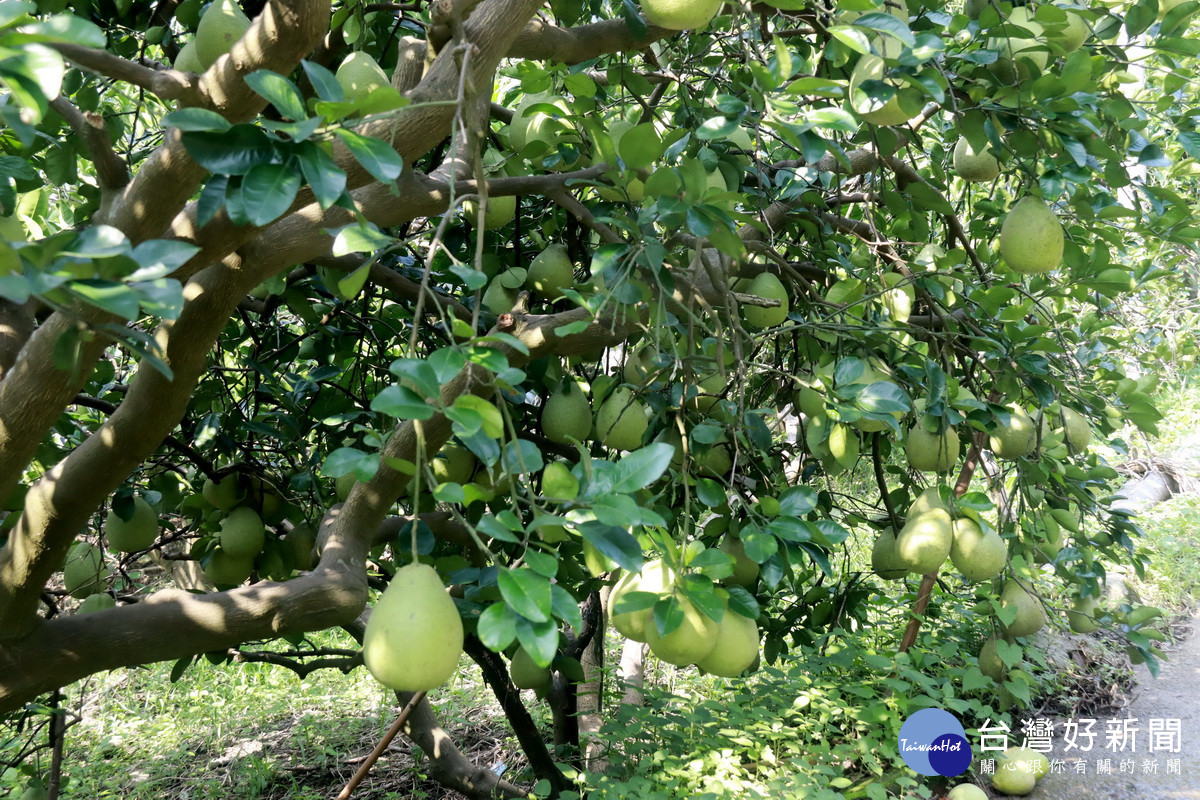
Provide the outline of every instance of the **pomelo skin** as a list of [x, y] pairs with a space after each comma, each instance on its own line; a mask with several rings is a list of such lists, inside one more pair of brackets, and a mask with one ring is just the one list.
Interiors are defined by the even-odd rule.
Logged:
[[1001, 254], [1005, 261], [1014, 271], [1024, 274], [1039, 274], [1051, 271], [1061, 263], [1064, 249], [1064, 234], [1062, 226], [1057, 217], [1044, 201], [1036, 197], [1025, 196], [1013, 207], [1002, 224], [999, 245]]
[[643, 0], [642, 5], [643, 15], [650, 24], [673, 30], [688, 30], [700, 27], [706, 24], [712, 19], [723, 4], [723, 0]]
[[399, 569], [376, 604], [366, 626], [363, 642], [364, 661], [371, 674], [381, 683], [394, 690], [414, 692], [433, 689], [445, 683], [454, 673], [463, 649], [463, 629], [460, 615], [436, 571], [429, 564], [413, 563]]

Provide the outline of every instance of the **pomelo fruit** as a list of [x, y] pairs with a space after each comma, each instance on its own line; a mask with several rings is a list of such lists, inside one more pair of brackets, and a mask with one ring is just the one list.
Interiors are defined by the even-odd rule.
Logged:
[[1100, 625], [1095, 618], [1097, 614], [1097, 599], [1093, 597], [1079, 598], [1074, 601], [1071, 608], [1067, 613], [1068, 623], [1072, 631], [1078, 633], [1091, 633], [1099, 629]]
[[785, 321], [790, 309], [788, 295], [783, 284], [777, 276], [771, 273], [764, 272], [754, 277], [742, 292], [766, 299], [781, 301], [778, 307], [764, 307], [745, 304], [741, 304], [742, 315], [747, 325], [758, 330], [776, 327]]
[[1007, 674], [1007, 668], [997, 653], [997, 645], [1000, 640], [995, 637], [990, 637], [982, 646], [977, 658], [979, 668], [982, 673], [998, 683], [1003, 682]]
[[597, 438], [607, 447], [614, 450], [633, 450], [641, 446], [643, 436], [649, 424], [644, 404], [636, 397], [631, 389], [624, 387], [618, 387], [602, 402], [596, 413], [595, 430]]
[[391, 85], [387, 75], [373, 57], [365, 51], [357, 51], [348, 55], [337, 68], [335, 76], [342, 88], [348, 102], [357, 102], [365, 98], [374, 90]]
[[683, 611], [683, 621], [679, 626], [665, 635], [660, 634], [657, 625], [652, 616], [648, 618], [645, 627], [646, 640], [652, 653], [663, 661], [678, 666], [684, 666], [697, 663], [712, 653], [716, 645], [718, 625], [684, 597], [677, 595], [676, 599]]
[[544, 689], [550, 685], [552, 677], [551, 668], [538, 666], [529, 654], [522, 646], [515, 651], [510, 663], [510, 676], [515, 686], [520, 689], [531, 689], [535, 690]]
[[569, 380], [550, 396], [543, 407], [541, 421], [542, 432], [549, 440], [562, 444], [570, 444], [576, 441], [585, 441], [591, 432], [592, 424], [592, 408], [584, 390], [573, 380]]
[[[503, 227], [515, 219], [517, 207], [517, 198], [514, 194], [506, 196], [489, 196], [483, 218], [483, 230], [495, 230]], [[474, 224], [478, 224], [478, 204], [472, 200], [463, 202], [463, 211], [465, 218]]]
[[525, 285], [545, 297], [552, 300], [561, 297], [563, 289], [570, 287], [574, 280], [574, 269], [565, 245], [559, 244], [551, 244], [535, 257], [529, 266]]
[[71, 596], [82, 599], [100, 590], [102, 584], [109, 574], [107, 569], [104, 565], [102, 552], [99, 547], [88, 542], [78, 542], [70, 548], [63, 570], [65, 588]]
[[742, 540], [735, 535], [727, 534], [722, 539], [719, 546], [720, 550], [733, 559], [733, 573], [725, 580], [730, 583], [746, 587], [751, 587], [757, 579], [760, 571], [760, 565], [747, 556]]
[[116, 607], [116, 601], [112, 596], [106, 593], [93, 594], [84, 599], [76, 611], [76, 614], [85, 614], [110, 609]]
[[996, 179], [1000, 173], [1000, 166], [999, 162], [989, 149], [985, 148], [980, 151], [976, 151], [965, 136], [960, 136], [953, 151], [953, 169], [963, 179], [970, 182], [989, 182]]
[[909, 571], [924, 575], [936, 571], [950, 554], [953, 541], [952, 521], [948, 512], [942, 509], [932, 509], [908, 521], [896, 537], [896, 551], [900, 561]]
[[621, 613], [616, 611], [618, 603], [623, 595], [632, 592], [644, 592], [664, 596], [670, 591], [675, 579], [675, 572], [659, 558], [644, 563], [640, 571], [636, 573], [626, 573], [614, 586], [609, 596], [607, 612], [613, 625], [624, 637], [641, 642], [647, 641], [645, 631], [647, 624], [654, 624], [651, 620], [652, 609], [648, 607], [634, 611]]
[[156, 541], [158, 533], [158, 518], [155, 509], [139, 496], [133, 499], [133, 509], [131, 519], [123, 520], [115, 511], [110, 510], [105, 522], [105, 532], [109, 547], [122, 552], [133, 552], [147, 549]]
[[234, 0], [216, 0], [208, 9], [200, 19], [195, 36], [196, 54], [201, 65], [206, 69], [231, 50], [232, 46], [246, 33], [252, 23]]
[[239, 586], [249, 578], [253, 570], [253, 557], [234, 556], [217, 546], [212, 552], [207, 564], [203, 570], [208, 579], [219, 588], [225, 586]]
[[909, 574], [909, 569], [899, 554], [897, 548], [897, 539], [890, 527], [881, 532], [873, 544], [871, 558], [872, 570], [880, 577], [886, 580], [898, 580]]
[[190, 72], [199, 74], [205, 71], [204, 64], [200, 61], [196, 51], [196, 44], [194, 39], [189, 41], [178, 51], [173, 65], [174, 69], [186, 72]]
[[959, 438], [954, 428], [948, 426], [942, 434], [928, 432], [922, 426], [918, 425], [911, 428], [905, 441], [904, 450], [911, 468], [920, 471], [941, 473], [948, 471], [958, 462]]
[[750, 667], [759, 653], [759, 637], [755, 621], [731, 610], [727, 606], [721, 621], [717, 626], [715, 643], [710, 653], [703, 658], [695, 662], [698, 667], [711, 674], [723, 677], [736, 677]]
[[1007, 546], [998, 533], [993, 530], [984, 532], [980, 525], [972, 519], [964, 517], [953, 521], [953, 543], [951, 549], [951, 560], [955, 567], [968, 581], [977, 582], [990, 579], [1001, 573], [1007, 564]]
[[1024, 274], [1039, 274], [1051, 271], [1061, 263], [1064, 249], [1064, 235], [1063, 228], [1057, 217], [1042, 199], [1027, 195], [1016, 203], [1006, 217], [1001, 227], [999, 246], [1001, 254], [1005, 261], [1014, 271]]
[[254, 510], [248, 507], [238, 507], [221, 521], [218, 537], [221, 547], [230, 555], [236, 558], [248, 558], [252, 559], [262, 551], [265, 541], [265, 530], [262, 520]]
[[689, 30], [706, 25], [717, 13], [723, 4], [723, 0], [641, 0], [642, 11], [646, 21], [652, 25], [673, 30]]
[[367, 668], [380, 683], [394, 690], [411, 692], [432, 690], [446, 682], [456, 670], [463, 648], [463, 628], [460, 615], [436, 571], [429, 564], [413, 563], [398, 569], [375, 605], [368, 621], [363, 640], [363, 656]]
[[1026, 456], [1032, 451], [1036, 441], [1036, 429], [1032, 418], [1016, 404], [1010, 404], [1006, 407], [1009, 413], [1009, 422], [997, 421], [997, 425], [989, 437], [989, 445], [997, 459], [1014, 460]]
[[244, 492], [240, 486], [239, 477], [236, 473], [225, 476], [220, 481], [206, 480], [202, 489], [202, 495], [209, 504], [222, 511], [231, 511], [244, 497]]
[[1005, 634], [1012, 637], [1027, 636], [1042, 628], [1046, 622], [1046, 613], [1039, 599], [1014, 578], [1005, 582], [1000, 598], [1001, 608], [1015, 608], [1017, 613], [1013, 623], [1004, 626]]

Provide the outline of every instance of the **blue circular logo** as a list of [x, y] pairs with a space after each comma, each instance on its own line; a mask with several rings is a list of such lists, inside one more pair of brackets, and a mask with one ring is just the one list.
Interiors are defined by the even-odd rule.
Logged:
[[915, 712], [902, 725], [898, 738], [899, 752], [906, 765], [921, 775], [951, 777], [965, 773], [974, 757], [960, 721], [950, 712], [937, 708], [927, 708]]

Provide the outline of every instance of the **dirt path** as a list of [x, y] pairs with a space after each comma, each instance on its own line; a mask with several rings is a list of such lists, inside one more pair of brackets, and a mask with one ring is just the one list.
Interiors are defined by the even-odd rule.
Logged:
[[[1030, 796], [1034, 800], [1200, 800], [1200, 635], [1194, 635], [1173, 652], [1156, 680], [1142, 667], [1137, 668], [1138, 683], [1131, 705], [1109, 716], [1118, 720], [1129, 719], [1128, 727], [1136, 732], [1122, 752], [1114, 749], [1107, 736], [1109, 719], [1097, 719], [1093, 731], [1097, 734], [1090, 752], [1081, 753], [1079, 747], [1068, 751], [1061, 722], [1053, 730], [1054, 751], [1049, 757], [1062, 762], [1061, 772], [1056, 765]], [[1170, 744], [1170, 734], [1151, 737], [1150, 729], [1155, 720], [1178, 722], [1178, 732], [1174, 737], [1178, 750], [1172, 753], [1161, 747]], [[1102, 774], [1101, 765], [1106, 759], [1111, 766], [1111, 774]], [[1085, 768], [1082, 773], [1072, 771], [1081, 759]], [[1081, 737], [1076, 740], [1082, 746], [1085, 739]], [[1150, 750], [1156, 743], [1160, 749]]]

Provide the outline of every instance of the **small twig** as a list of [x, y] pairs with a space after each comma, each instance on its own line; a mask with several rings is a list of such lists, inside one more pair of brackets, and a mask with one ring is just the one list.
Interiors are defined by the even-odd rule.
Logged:
[[[164, 438], [163, 442], [174, 449], [199, 467], [204, 474], [209, 477], [215, 477], [217, 471], [215, 465], [191, 446], [172, 435], [168, 435]], [[79, 393], [73, 400], [75, 404], [111, 415], [117, 411], [117, 405], [100, 399]]]
[[185, 105], [199, 105], [204, 102], [199, 88], [199, 79], [196, 75], [173, 69], [157, 70], [120, 57], [103, 50], [70, 44], [50, 44], [65, 58], [83, 69], [138, 86], [151, 92], [164, 100], [176, 100]]
[[348, 800], [354, 791], [363, 781], [373, 765], [382, 755], [395, 737], [399, 734], [409, 717], [426, 695], [426, 691], [419, 691], [413, 695], [390, 728], [371, 752], [362, 763], [335, 800]]

